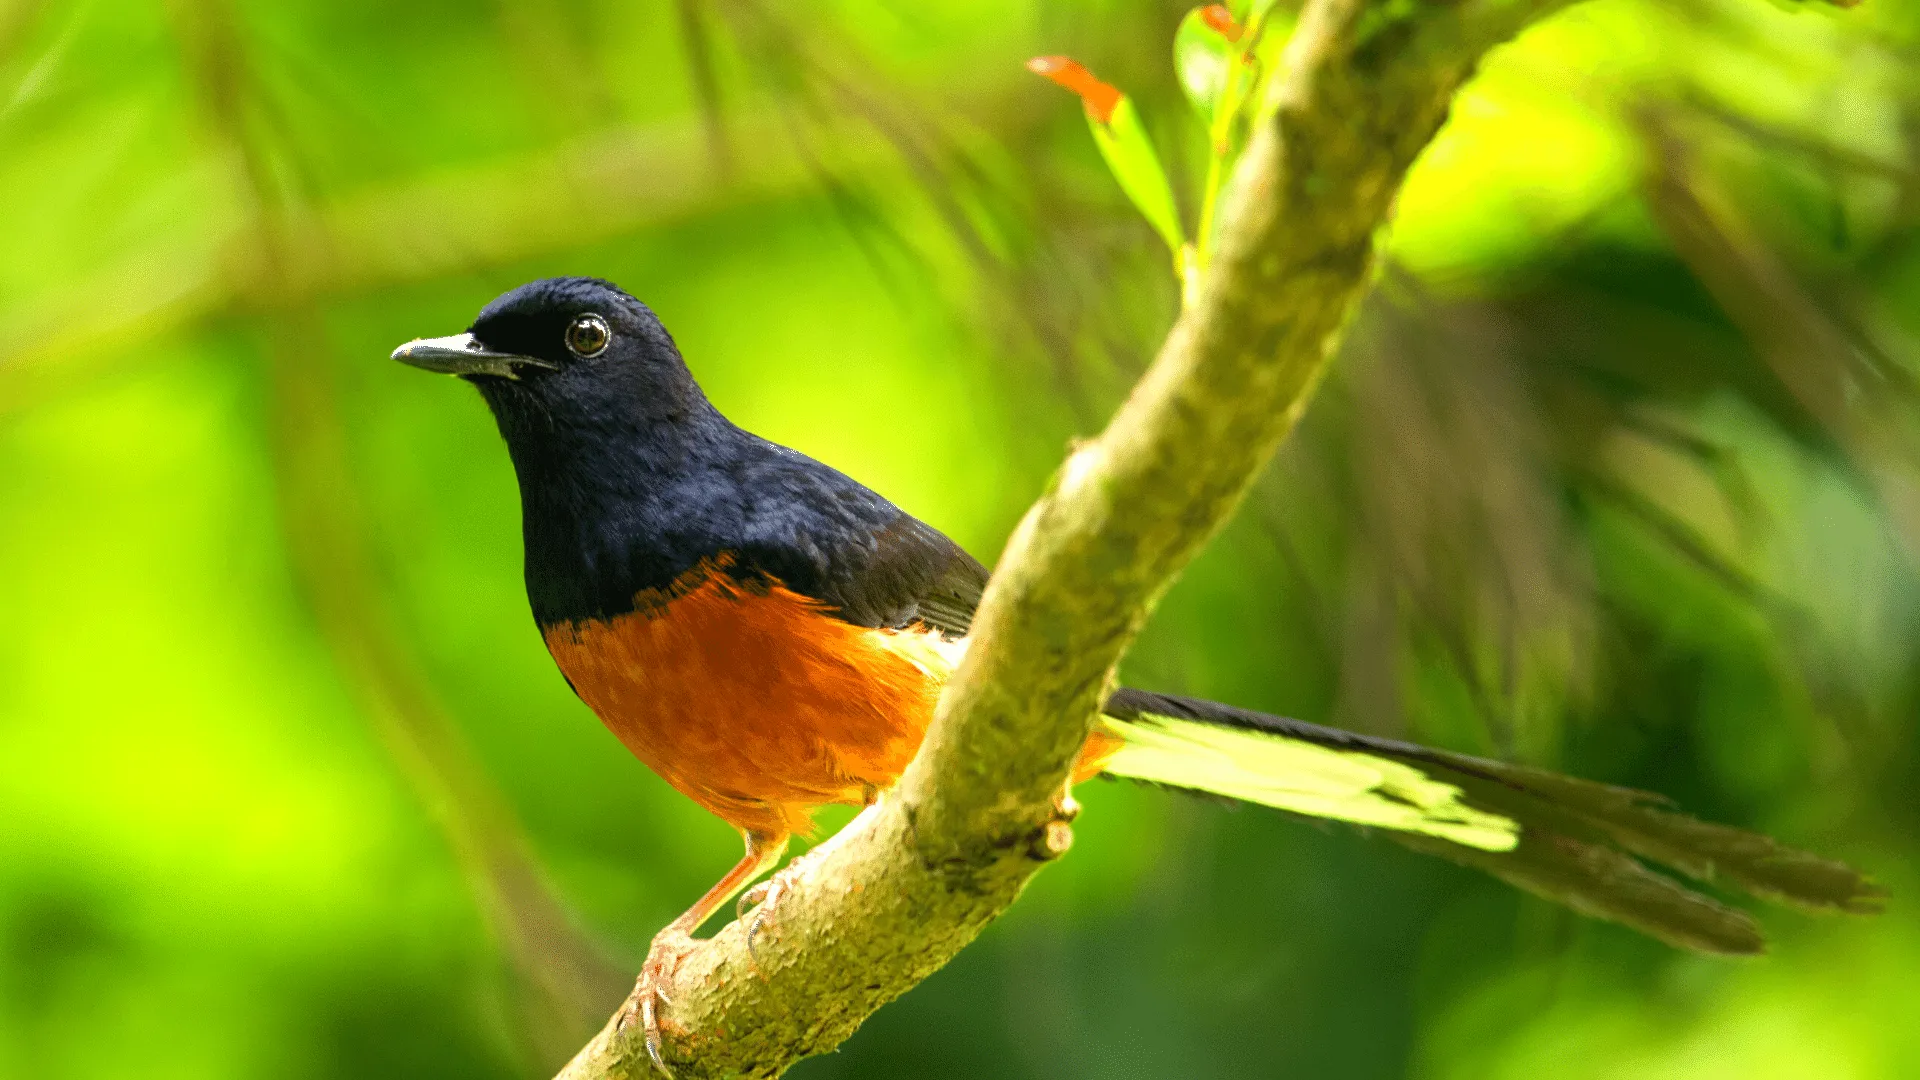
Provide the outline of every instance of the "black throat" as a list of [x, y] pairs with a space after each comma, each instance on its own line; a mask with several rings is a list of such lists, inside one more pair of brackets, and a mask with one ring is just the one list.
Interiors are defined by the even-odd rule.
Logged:
[[542, 626], [611, 618], [634, 610], [636, 597], [649, 590], [663, 590], [689, 571], [720, 554], [738, 499], [732, 490], [737, 461], [755, 440], [731, 424], [695, 390], [672, 410], [643, 409], [630, 400], [613, 409], [604, 395], [572, 400], [493, 384], [501, 380], [476, 379], [494, 412], [514, 466], [521, 493], [526, 582], [533, 613]]

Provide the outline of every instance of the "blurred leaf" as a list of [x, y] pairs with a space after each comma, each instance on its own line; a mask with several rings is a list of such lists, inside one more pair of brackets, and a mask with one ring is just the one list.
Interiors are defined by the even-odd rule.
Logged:
[[1130, 98], [1123, 95], [1114, 108], [1109, 123], [1090, 123], [1096, 143], [1123, 190], [1178, 257], [1185, 243], [1169, 182]]
[[1085, 67], [1067, 57], [1053, 56], [1030, 59], [1029, 69], [1080, 95], [1095, 142], [1123, 191], [1165, 241], [1177, 260], [1181, 259], [1185, 240], [1167, 175], [1130, 98], [1116, 88], [1095, 78]]
[[1224, 6], [1216, 4], [1193, 9], [1182, 20], [1176, 32], [1174, 43], [1175, 68], [1183, 89], [1202, 117], [1211, 122], [1237, 51], [1235, 47], [1244, 31]]

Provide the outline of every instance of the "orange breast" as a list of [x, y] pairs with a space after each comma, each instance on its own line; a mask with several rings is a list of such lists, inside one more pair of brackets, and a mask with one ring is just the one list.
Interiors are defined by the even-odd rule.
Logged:
[[853, 626], [827, 614], [820, 603], [783, 588], [747, 589], [719, 574], [698, 570], [699, 578], [619, 618], [551, 627], [544, 634], [549, 650], [580, 696], [634, 754], [682, 792], [738, 828], [806, 832], [812, 808], [829, 803], [859, 803], [896, 781], [921, 741], [946, 671], [925, 659], [931, 652], [901, 638], [910, 633]]
[[[577, 692], [628, 749], [680, 791], [737, 828], [805, 834], [815, 808], [830, 803], [861, 804], [896, 782], [918, 748], [959, 648], [929, 631], [856, 627], [830, 615], [820, 603], [782, 587], [747, 588], [704, 566], [663, 594], [643, 596], [635, 612], [609, 620], [560, 625], [545, 630], [548, 649]], [[1096, 731], [1075, 769], [1075, 780], [1091, 776], [1118, 747], [1118, 740]]]

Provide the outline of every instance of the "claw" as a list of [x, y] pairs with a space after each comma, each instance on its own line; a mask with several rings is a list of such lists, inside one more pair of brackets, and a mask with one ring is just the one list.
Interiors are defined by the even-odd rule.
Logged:
[[746, 919], [750, 910], [762, 905], [771, 891], [772, 882], [771, 880], [758, 883], [741, 894], [736, 903], [736, 920]]
[[[747, 923], [746, 942], [750, 957], [757, 971], [761, 967], [756, 946], [757, 938], [770, 913], [786, 890], [788, 884], [782, 875], [777, 874], [772, 878], [756, 887], [748, 895], [758, 894], [754, 898], [757, 905]], [[743, 896], [743, 902], [748, 898]]]
[[645, 1025], [644, 1045], [648, 1056], [653, 1065], [669, 1080], [673, 1080], [673, 1072], [663, 1059], [655, 1003], [656, 994], [650, 993], [643, 996], [642, 1013]]
[[637, 1020], [644, 1033], [644, 1044], [649, 1060], [661, 1074], [671, 1080], [674, 1075], [664, 1059], [661, 1021], [662, 1007], [671, 1005], [671, 999], [666, 991], [681, 960], [694, 946], [694, 940], [686, 934], [664, 931], [654, 939], [633, 992], [622, 1012], [618, 1028], [623, 1032]]
[[[750, 881], [777, 864], [790, 839], [785, 832], [769, 833], [744, 831], [745, 851], [741, 861], [710, 889], [694, 906], [655, 936], [634, 989], [620, 1015], [616, 1030], [624, 1034], [636, 1020], [643, 1027], [646, 1055], [660, 1074], [672, 1080], [673, 1073], [664, 1060], [662, 1034], [662, 1008], [673, 1005], [667, 993], [681, 960], [698, 946], [692, 932]], [[770, 899], [778, 890], [756, 892]]]
[[756, 946], [757, 937], [765, 918], [760, 912], [756, 911], [748, 926], [746, 934], [746, 944], [749, 951], [750, 958], [756, 970], [761, 972], [764, 978], [764, 972], [761, 968]]

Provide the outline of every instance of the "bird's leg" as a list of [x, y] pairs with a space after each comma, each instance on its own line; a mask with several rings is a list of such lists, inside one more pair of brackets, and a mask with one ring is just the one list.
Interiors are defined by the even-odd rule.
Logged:
[[747, 922], [746, 942], [750, 956], [757, 969], [759, 962], [756, 944], [764, 925], [773, 918], [780, 899], [805, 871], [807, 866], [827, 857], [845, 838], [857, 834], [861, 819], [873, 812], [880, 799], [880, 790], [872, 784], [863, 785], [863, 811], [854, 820], [833, 835], [796, 858], [787, 867], [741, 894], [736, 906], [736, 918]]
[[780, 860], [788, 844], [788, 833], [744, 832], [745, 850], [742, 860], [692, 906], [654, 937], [634, 990], [622, 1011], [619, 1027], [622, 1031], [636, 1021], [643, 1025], [647, 1054], [654, 1065], [664, 1076], [673, 1076], [661, 1053], [661, 1007], [670, 1003], [666, 992], [681, 961], [696, 946], [692, 933], [745, 886]]

